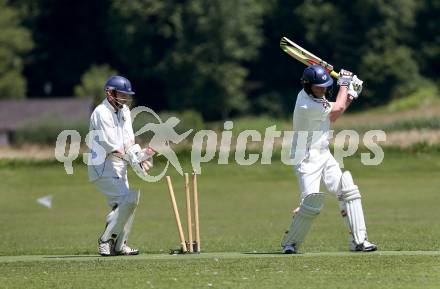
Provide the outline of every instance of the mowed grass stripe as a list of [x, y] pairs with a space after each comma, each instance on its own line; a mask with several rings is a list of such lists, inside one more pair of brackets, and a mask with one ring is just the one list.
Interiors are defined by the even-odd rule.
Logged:
[[34, 255], [12, 256], [0, 256], [0, 263], [19, 262], [36, 262], [59, 261], [103, 261], [138, 260], [171, 260], [194, 259], [232, 259], [255, 258], [291, 258], [314, 257], [345, 257], [343, 256], [351, 257], [355, 256], [360, 258], [371, 255], [384, 256], [435, 256], [440, 255], [440, 251], [378, 251], [376, 252], [365, 253], [353, 252], [322, 252], [306, 253], [294, 255], [285, 255], [280, 253], [248, 252], [228, 252], [193, 254], [178, 255], [160, 254], [143, 254], [136, 256], [126, 256], [104, 257], [96, 255]]

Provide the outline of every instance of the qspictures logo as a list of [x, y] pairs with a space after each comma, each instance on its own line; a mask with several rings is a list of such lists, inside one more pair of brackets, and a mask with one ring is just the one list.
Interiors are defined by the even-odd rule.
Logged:
[[[151, 132], [152, 136], [148, 144], [151, 149], [166, 159], [166, 164], [162, 171], [156, 175], [147, 175], [144, 180], [150, 182], [157, 182], [166, 174], [171, 165], [179, 174], [183, 175], [183, 170], [177, 154], [172, 148], [171, 143], [178, 144], [185, 140], [191, 145], [191, 167], [198, 174], [202, 174], [202, 164], [216, 160], [219, 165], [230, 165], [232, 157], [237, 165], [248, 166], [256, 164], [268, 165], [272, 163], [276, 139], [281, 140], [281, 150], [280, 159], [283, 164], [291, 166], [297, 165], [306, 158], [311, 158], [328, 150], [329, 139], [334, 138], [334, 148], [333, 155], [343, 169], [345, 158], [353, 155], [358, 151], [361, 140], [368, 152], [361, 152], [361, 163], [371, 166], [378, 165], [384, 160], [384, 152], [378, 143], [386, 141], [386, 133], [381, 130], [371, 130], [364, 133], [362, 139], [355, 130], [343, 130], [334, 135], [334, 131], [278, 131], [275, 125], [267, 127], [263, 133], [256, 130], [245, 130], [235, 133], [237, 139], [233, 139], [233, 121], [224, 121], [223, 126], [223, 131], [218, 132], [213, 130], [198, 130], [190, 129], [180, 134], [175, 130], [181, 119], [173, 116], [163, 121], [158, 114], [148, 107], [138, 106], [131, 110], [132, 124], [140, 113], [146, 113], [153, 117], [156, 121], [147, 123], [133, 133], [136, 137], [140, 137], [147, 132]], [[73, 161], [79, 157], [82, 138], [79, 132], [75, 130], [64, 130], [57, 137], [55, 152], [56, 159], [63, 163], [67, 174], [73, 174]], [[83, 162], [89, 166], [98, 166], [104, 164], [109, 155], [101, 144], [105, 139], [104, 131], [92, 130], [83, 138], [90, 151], [83, 154]], [[261, 148], [261, 154], [249, 149], [250, 143]], [[191, 141], [189, 135], [193, 135]]]

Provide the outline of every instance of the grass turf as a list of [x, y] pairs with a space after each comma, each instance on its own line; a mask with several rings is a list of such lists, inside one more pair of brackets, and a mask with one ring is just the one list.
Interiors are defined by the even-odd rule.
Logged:
[[238, 256], [231, 258], [220, 255], [216, 257], [204, 258], [185, 256], [177, 256], [176, 260], [164, 259], [143, 259], [126, 257], [120, 258], [97, 258], [85, 261], [29, 262], [0, 263], [2, 288], [211, 288], [353, 288], [354, 284], [356, 288], [438, 288], [438, 277], [440, 273], [439, 255], [382, 255], [373, 253], [368, 255], [364, 254], [354, 254], [343, 256], [315, 256], [311, 255], [257, 257], [253, 258]]
[[[8, 262], [8, 257], [0, 257], [0, 288], [208, 288], [283, 288], [297, 286], [304, 288], [347, 288], [353, 286], [367, 288], [437, 288], [440, 275], [439, 254], [434, 254], [339, 254], [347, 250], [347, 231], [339, 215], [335, 198], [328, 196], [326, 206], [314, 224], [303, 249], [307, 253], [299, 256], [265, 255], [279, 251], [279, 243], [283, 232], [290, 222], [290, 211], [297, 204], [298, 192], [296, 180], [291, 168], [275, 161], [272, 165], [247, 166], [206, 164], [199, 179], [202, 241], [202, 250], [210, 254], [198, 256], [179, 256], [175, 258], [152, 258], [166, 254], [170, 248], [176, 248], [179, 243], [165, 183], [146, 184], [131, 175], [131, 187], [141, 187], [143, 192], [129, 243], [149, 254], [134, 258], [101, 258], [85, 257], [79, 260], [64, 258], [55, 262], [44, 259]], [[1, 166], [0, 202], [2, 237], [0, 241], [0, 255], [7, 256], [34, 255], [52, 255], [63, 256], [96, 254], [96, 240], [103, 227], [107, 207], [104, 199], [86, 179], [86, 167], [74, 165], [74, 175], [68, 176], [60, 165], [26, 163], [22, 165]], [[345, 167], [351, 171], [361, 190], [370, 240], [376, 242], [382, 251], [435, 251], [440, 249], [440, 231], [438, 201], [440, 153], [425, 154], [386, 153], [383, 164], [377, 167], [364, 167], [358, 157], [345, 160]], [[178, 196], [182, 218], [184, 213], [182, 178], [174, 175], [175, 190]], [[53, 209], [48, 209], [37, 204], [35, 199], [49, 194], [54, 194]], [[252, 258], [245, 254], [221, 252], [253, 252]], [[233, 254], [235, 258], [226, 258], [227, 254]]]

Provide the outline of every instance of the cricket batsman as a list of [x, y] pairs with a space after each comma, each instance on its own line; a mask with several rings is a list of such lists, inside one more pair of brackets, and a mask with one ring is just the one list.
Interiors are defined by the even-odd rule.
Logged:
[[127, 177], [127, 164], [130, 164], [137, 174], [145, 174], [152, 166], [149, 158], [150, 154], [146, 149], [142, 149], [135, 141], [129, 107], [133, 94], [132, 87], [129, 80], [121, 76], [111, 76], [104, 85], [106, 97], [94, 110], [90, 119], [90, 130], [94, 132], [88, 166], [89, 179], [94, 183], [99, 191], [107, 198], [107, 202], [112, 208], [107, 216], [105, 229], [98, 241], [98, 253], [103, 256], [124, 255], [139, 255], [139, 250], [131, 248], [127, 245], [128, 236], [131, 229], [137, 205], [139, 201], [140, 191], [130, 189]]
[[324, 194], [320, 189], [321, 181], [329, 192], [335, 194], [338, 199], [341, 213], [347, 224], [350, 232], [349, 241], [349, 250], [354, 251], [368, 252], [377, 250], [377, 246], [368, 241], [359, 188], [354, 183], [352, 176], [349, 171], [342, 172], [338, 164], [328, 148], [330, 136], [330, 124], [336, 121], [348, 107], [352, 101], [358, 97], [362, 89], [362, 82], [351, 71], [341, 70], [337, 83], [339, 87], [336, 102], [329, 102], [326, 97], [330, 92], [334, 80], [321, 65], [310, 65], [304, 71], [301, 80], [303, 88], [298, 94], [293, 116], [293, 124], [294, 134], [292, 142], [292, 157], [295, 161], [294, 170], [297, 176], [300, 190], [300, 206], [294, 210], [294, 217], [282, 241], [283, 254], [294, 254], [299, 252], [299, 248], [304, 241], [313, 221], [320, 212], [324, 204]]

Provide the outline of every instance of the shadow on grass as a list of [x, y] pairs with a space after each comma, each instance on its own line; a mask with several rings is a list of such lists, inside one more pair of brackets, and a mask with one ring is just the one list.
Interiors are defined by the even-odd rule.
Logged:
[[61, 259], [78, 258], [82, 258], [99, 257], [103, 257], [100, 255], [66, 255], [64, 256], [44, 256], [43, 259]]
[[243, 254], [248, 255], [284, 255], [283, 253], [278, 251], [273, 251], [275, 252], [243, 252]]

